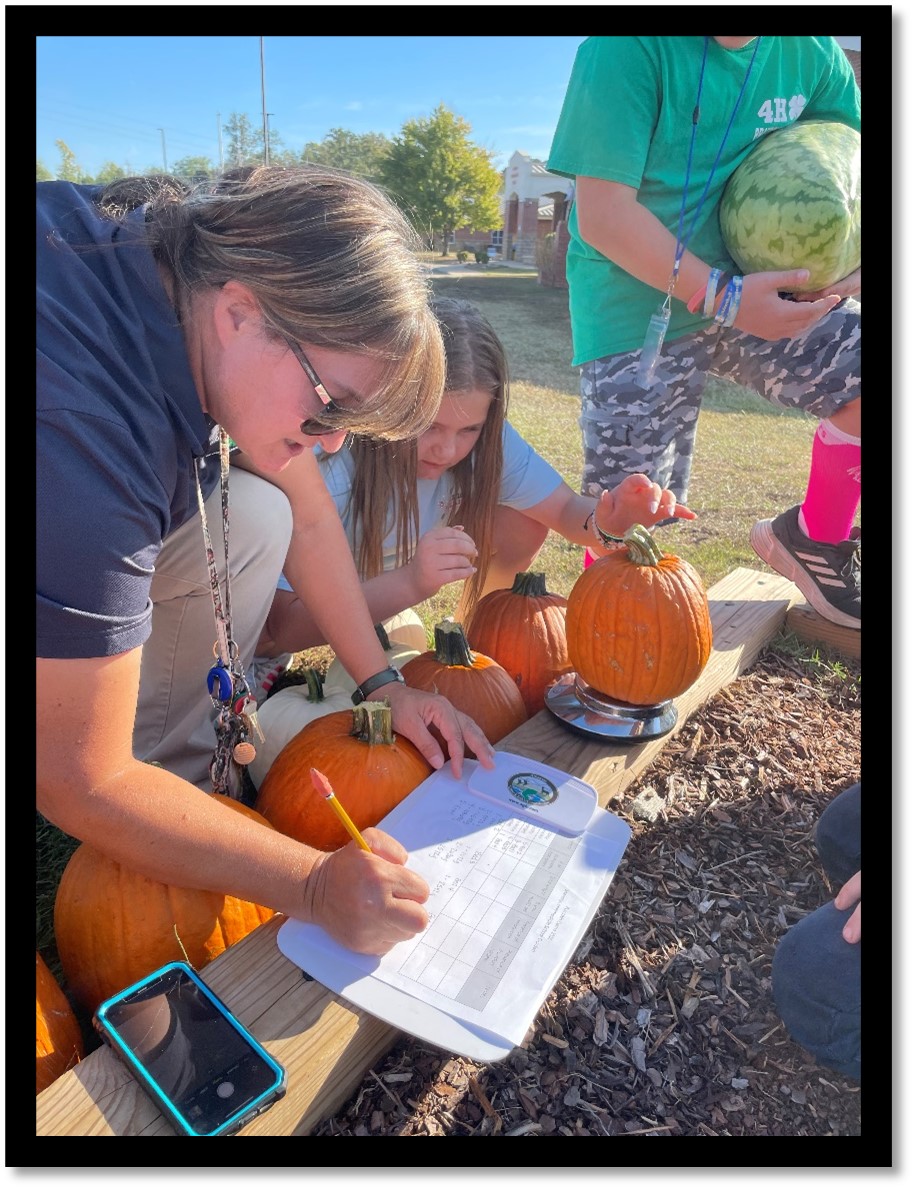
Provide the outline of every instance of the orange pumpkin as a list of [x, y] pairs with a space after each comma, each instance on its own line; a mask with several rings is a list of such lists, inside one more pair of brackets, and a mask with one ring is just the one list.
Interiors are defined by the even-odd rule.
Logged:
[[449, 700], [455, 708], [473, 718], [491, 742], [496, 742], [527, 720], [527, 713], [523, 697], [511, 677], [502, 666], [481, 652], [471, 652], [462, 625], [450, 618], [435, 625], [435, 649], [424, 652], [405, 663], [401, 671], [407, 684], [419, 689], [440, 694]]
[[[123, 866], [84, 842], [73, 853], [62, 875], [55, 900], [54, 925], [56, 943], [67, 984], [76, 1001], [91, 1013], [102, 1000], [126, 987], [159, 966], [186, 956], [194, 968], [200, 968], [275, 914], [274, 910], [230, 895], [166, 885]], [[212, 794], [218, 801], [268, 827], [264, 818], [249, 807], [222, 795]]]
[[543, 709], [545, 691], [559, 676], [572, 668], [566, 644], [566, 598], [547, 592], [545, 574], [523, 571], [517, 575], [511, 588], [492, 591], [481, 599], [467, 624], [467, 636], [473, 648], [492, 658], [506, 670], [516, 683], [523, 697], [528, 717]]
[[351, 841], [346, 829], [312, 786], [309, 769], [316, 768], [326, 776], [358, 829], [375, 825], [434, 770], [410, 740], [394, 735], [390, 708], [386, 701], [365, 701], [349, 711], [337, 711], [307, 723], [283, 748], [262, 780], [255, 807], [279, 831], [320, 850], [333, 851]]
[[696, 681], [708, 661], [713, 639], [707, 598], [700, 576], [689, 563], [675, 555], [661, 552], [650, 533], [641, 525], [633, 525], [624, 536], [625, 549], [618, 549], [597, 561], [580, 575], [569, 596], [566, 623], [569, 657], [581, 681], [612, 699], [641, 706], [654, 705], [680, 695]]
[[36, 1094], [40, 1093], [57, 1078], [81, 1060], [84, 1055], [82, 1031], [68, 999], [48, 966], [36, 949]]

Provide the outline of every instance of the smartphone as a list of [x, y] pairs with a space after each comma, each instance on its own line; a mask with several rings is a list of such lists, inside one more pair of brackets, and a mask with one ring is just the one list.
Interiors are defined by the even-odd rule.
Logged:
[[181, 1135], [205, 1136], [233, 1134], [285, 1094], [286, 1073], [187, 963], [175, 960], [100, 1004], [93, 1017], [93, 1025]]

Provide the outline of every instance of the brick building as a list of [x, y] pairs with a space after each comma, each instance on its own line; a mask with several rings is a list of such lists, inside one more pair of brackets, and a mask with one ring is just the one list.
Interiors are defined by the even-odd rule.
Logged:
[[556, 230], [566, 220], [574, 186], [572, 181], [549, 172], [542, 162], [516, 150], [503, 173], [504, 182], [502, 197], [503, 222], [501, 227], [482, 231], [456, 230], [449, 242], [449, 249], [457, 251], [463, 248], [471, 250], [479, 246], [492, 248], [496, 257], [532, 265], [537, 263], [537, 243], [548, 233]]
[[552, 173], [539, 161], [520, 151], [515, 151], [504, 172], [502, 247], [503, 259], [535, 265], [537, 261], [537, 244], [548, 232], [555, 231], [567, 219], [569, 206], [574, 192], [574, 184], [571, 180]]
[[853, 69], [859, 88], [861, 84], [861, 37], [835, 37], [835, 41], [842, 47]]

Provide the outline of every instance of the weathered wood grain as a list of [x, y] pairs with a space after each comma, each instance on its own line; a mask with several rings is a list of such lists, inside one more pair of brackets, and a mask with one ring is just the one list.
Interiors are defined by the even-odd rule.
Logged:
[[843, 627], [826, 620], [807, 604], [803, 603], [789, 609], [786, 619], [786, 627], [802, 639], [817, 643], [821, 643], [848, 657], [861, 660], [861, 630]]

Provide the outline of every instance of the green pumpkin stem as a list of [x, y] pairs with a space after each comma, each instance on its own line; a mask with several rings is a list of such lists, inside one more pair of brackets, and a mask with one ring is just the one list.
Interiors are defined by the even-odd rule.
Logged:
[[305, 685], [308, 687], [307, 700], [313, 703], [323, 701], [324, 698], [323, 689], [324, 684], [322, 675], [315, 668], [309, 667], [304, 670]]
[[474, 663], [474, 655], [470, 650], [462, 624], [451, 617], [447, 617], [434, 626], [436, 660], [442, 665], [472, 667]]
[[350, 734], [369, 744], [382, 744], [393, 745], [394, 737], [390, 704], [385, 698], [381, 700], [367, 700], [355, 706], [353, 712], [353, 727]]
[[664, 556], [653, 537], [646, 528], [639, 524], [634, 524], [623, 534], [623, 539], [628, 548], [629, 560], [638, 565], [649, 566], [657, 566]]
[[514, 594], [531, 597], [539, 597], [547, 595], [546, 578], [545, 573], [531, 572], [518, 572], [510, 591]]

